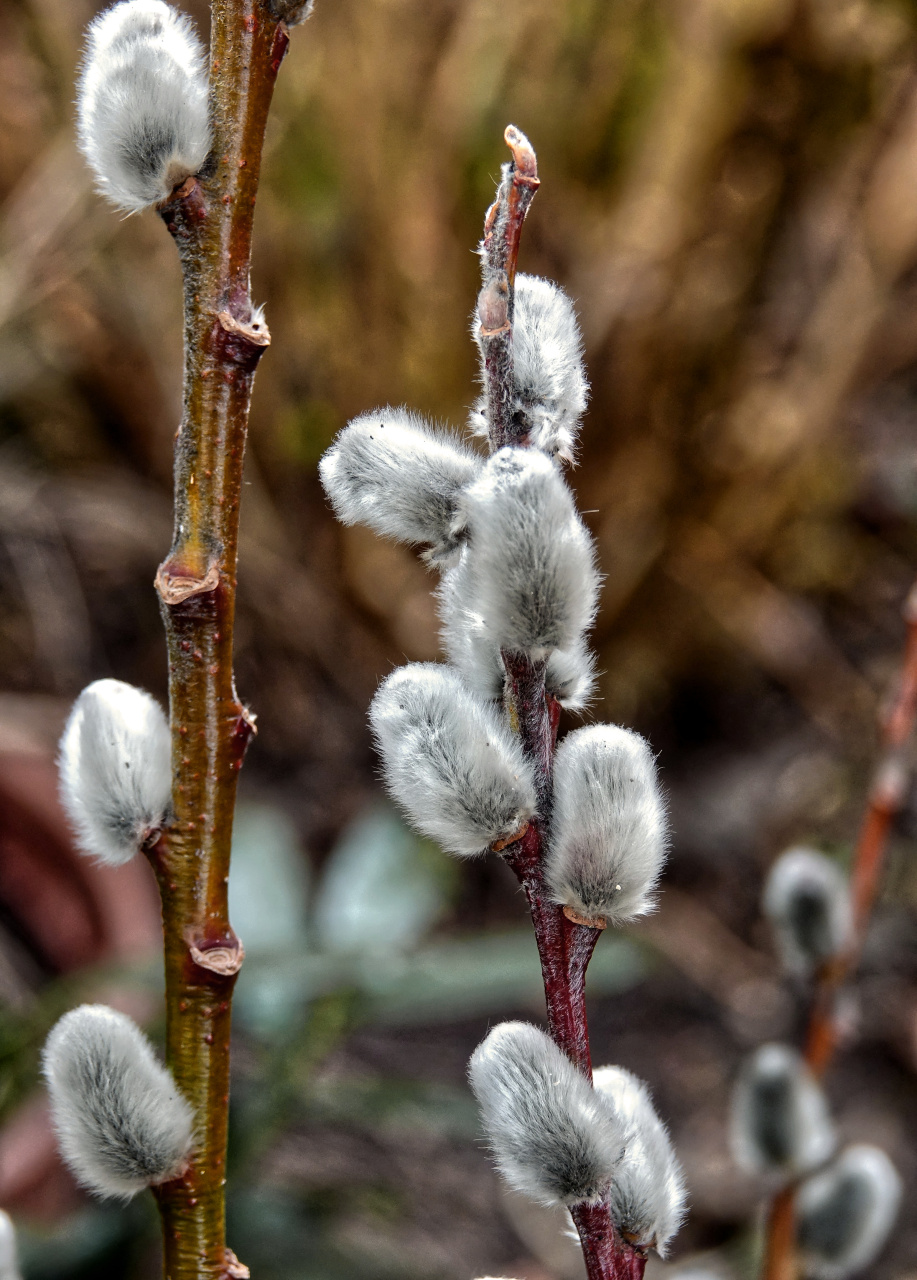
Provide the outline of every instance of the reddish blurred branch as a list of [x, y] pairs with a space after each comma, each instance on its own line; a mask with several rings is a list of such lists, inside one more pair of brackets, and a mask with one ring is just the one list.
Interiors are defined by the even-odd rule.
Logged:
[[[907, 627], [907, 636], [898, 683], [892, 702], [882, 717], [880, 728], [881, 757], [876, 767], [850, 870], [853, 928], [850, 944], [841, 956], [823, 966], [818, 974], [810, 1013], [805, 1052], [806, 1062], [817, 1077], [823, 1077], [839, 1044], [839, 999], [844, 985], [858, 964], [879, 888], [889, 836], [895, 818], [905, 802], [909, 772], [905, 753], [917, 719], [917, 582], [913, 585], [902, 610]], [[776, 1195], [770, 1209], [766, 1234], [764, 1280], [794, 1280], [796, 1273], [794, 1219], [794, 1188], [789, 1186]]]
[[244, 952], [228, 921], [227, 888], [236, 782], [253, 723], [236, 695], [233, 673], [233, 637], [239, 509], [250, 396], [256, 366], [269, 341], [267, 329], [250, 301], [249, 278], [252, 225], [265, 127], [276, 75], [288, 44], [286, 29], [260, 0], [215, 0], [212, 13], [211, 88], [215, 164], [211, 173], [188, 180], [160, 210], [180, 252], [185, 298], [185, 371], [183, 419], [175, 443], [175, 539], [156, 577], [169, 648], [174, 821], [151, 855], [162, 895], [166, 963], [167, 1057], [178, 1086], [195, 1108], [198, 1123], [195, 1156], [185, 1175], [156, 1191], [163, 1220], [166, 1280], [227, 1280], [249, 1274], [226, 1247], [224, 1198], [231, 994]]

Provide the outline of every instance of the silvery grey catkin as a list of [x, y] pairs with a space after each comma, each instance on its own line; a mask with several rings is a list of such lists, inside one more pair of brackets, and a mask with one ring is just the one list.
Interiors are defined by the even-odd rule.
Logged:
[[563, 740], [555, 756], [553, 807], [545, 875], [554, 899], [585, 918], [603, 918], [619, 925], [652, 910], [654, 890], [664, 864], [667, 841], [665, 809], [658, 787], [654, 757], [646, 741], [631, 731], [612, 725], [594, 725], [574, 731]]
[[795, 1050], [783, 1044], [769, 1044], [758, 1049], [744, 1065], [734, 1088], [731, 1133], [734, 1157], [739, 1165], [750, 1172], [787, 1178], [811, 1171], [830, 1156], [835, 1146], [835, 1132], [825, 1096], [801, 1055]]
[[[562, 461], [573, 462], [579, 425], [588, 400], [588, 384], [583, 370], [582, 341], [573, 305], [562, 289], [552, 282], [520, 273], [516, 276], [513, 324], [514, 394], [513, 413], [521, 420], [531, 446]], [[486, 395], [478, 401], [471, 416], [471, 425], [475, 433], [487, 438]], [[474, 339], [480, 345], [481, 325], [476, 309], [472, 325]], [[482, 381], [486, 378], [482, 354]]]
[[364, 524], [379, 533], [404, 543], [428, 546], [426, 558], [435, 563], [449, 562], [461, 545], [461, 529], [454, 526], [459, 491], [472, 480], [481, 464], [481, 458], [449, 434], [436, 431], [417, 416], [403, 409], [386, 408], [362, 415], [345, 426], [319, 464], [320, 477], [338, 518], [345, 525]]
[[128, 1199], [142, 1189], [178, 1177], [192, 1149], [192, 1115], [190, 1107], [177, 1090], [169, 1072], [157, 1061], [148, 1040], [130, 1018], [102, 1005], [83, 1005], [63, 1016], [49, 1034], [43, 1052], [43, 1068], [50, 1095], [53, 1120], [61, 1151], [78, 1182], [100, 1196]]
[[[442, 639], [450, 663], [459, 670], [470, 686], [485, 699], [502, 698], [505, 670], [497, 642], [481, 611], [472, 576], [474, 565], [468, 556], [462, 556], [456, 565], [445, 572], [437, 592], [442, 624]], [[595, 661], [583, 634], [578, 633], [567, 649], [553, 649], [548, 656], [545, 669], [545, 688], [566, 710], [581, 711], [591, 703], [595, 686]]]
[[78, 696], [61, 739], [58, 759], [61, 799], [74, 827], [81, 851], [113, 866], [129, 861], [162, 826], [169, 812], [171, 793], [171, 746], [168, 722], [159, 704], [147, 693], [115, 679], [103, 679], [92, 683]]
[[596, 1202], [605, 1194], [619, 1165], [627, 1132], [616, 1113], [546, 1034], [528, 1023], [508, 1022], [495, 1027], [474, 1053], [469, 1064], [469, 1080], [481, 1108], [482, 1119], [497, 1166], [511, 1187], [545, 1204]]
[[538, 450], [505, 447], [492, 456], [459, 497], [459, 518], [467, 528], [467, 542], [449, 604], [460, 613], [479, 615], [484, 636], [494, 651], [504, 649], [539, 661], [555, 650], [569, 650], [592, 623], [597, 599], [598, 582], [592, 541], [576, 512], [573, 497], [554, 464]]
[[535, 813], [536, 799], [532, 770], [517, 741], [495, 706], [479, 698], [450, 667], [433, 663], [413, 664], [396, 670], [378, 689], [370, 709], [370, 719], [382, 760], [387, 787], [417, 829], [440, 842], [447, 851], [464, 857], [483, 852], [494, 842], [516, 836]]
[[655, 1247], [660, 1256], [665, 1257], [667, 1246], [678, 1230], [684, 1218], [686, 1198], [683, 1174], [666, 1129], [655, 1110], [646, 1084], [624, 1068], [608, 1065], [594, 1071], [594, 1088], [608, 1099], [626, 1130], [624, 1152], [613, 1177], [608, 1195], [612, 1219], [627, 1239], [643, 1248]]
[[768, 876], [764, 897], [764, 909], [773, 927], [781, 960], [789, 972], [807, 976], [814, 974], [821, 965], [839, 955], [850, 942], [852, 930], [852, 909], [848, 881], [834, 861], [823, 854], [809, 848], [797, 847], [787, 851], [776, 860]]
[[201, 170], [212, 147], [203, 49], [188, 18], [161, 0], [123, 0], [100, 14], [89, 26], [77, 101], [79, 145], [94, 172], [99, 191], [121, 209], [134, 212], [165, 199], [178, 184]]
[[805, 1273], [817, 1280], [844, 1280], [867, 1267], [876, 1259], [888, 1240], [898, 1215], [902, 1192], [901, 1178], [885, 1152], [870, 1144], [857, 1144], [846, 1148], [830, 1166], [802, 1184], [796, 1198], [797, 1232]]

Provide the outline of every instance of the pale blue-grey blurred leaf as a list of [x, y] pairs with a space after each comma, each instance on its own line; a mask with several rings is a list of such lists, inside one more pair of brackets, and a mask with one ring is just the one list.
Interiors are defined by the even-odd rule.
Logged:
[[237, 809], [234, 823], [229, 898], [230, 919], [249, 956], [260, 951], [277, 951], [304, 945], [308, 894], [308, 865], [301, 852], [295, 827], [281, 810], [266, 805], [243, 803]]
[[379, 807], [363, 815], [347, 828], [328, 862], [316, 896], [314, 915], [315, 934], [318, 948], [339, 954], [371, 953], [375, 955], [406, 950], [416, 945], [440, 914], [445, 903], [446, 859], [410, 832], [391, 810]]

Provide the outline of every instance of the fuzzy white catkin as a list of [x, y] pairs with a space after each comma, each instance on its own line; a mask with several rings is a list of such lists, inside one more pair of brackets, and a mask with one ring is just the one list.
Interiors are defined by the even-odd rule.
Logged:
[[473, 1054], [469, 1067], [470, 1083], [481, 1108], [483, 1124], [498, 1168], [511, 1187], [545, 1204], [596, 1202], [606, 1191], [618, 1167], [626, 1133], [616, 1113], [544, 1032], [527, 1023], [509, 1022], [496, 1026]]
[[805, 1274], [817, 1280], [843, 1280], [870, 1265], [884, 1248], [898, 1216], [902, 1193], [901, 1178], [885, 1152], [870, 1144], [856, 1144], [845, 1149], [829, 1167], [804, 1183], [798, 1192], [796, 1202], [798, 1238], [802, 1253]]
[[609, 1065], [594, 1071], [594, 1087], [610, 1101], [627, 1132], [624, 1153], [615, 1173], [608, 1196], [612, 1219], [629, 1241], [642, 1247], [654, 1246], [662, 1258], [684, 1219], [686, 1196], [683, 1174], [666, 1129], [655, 1110], [646, 1084], [624, 1068]]
[[591, 538], [576, 513], [571, 493], [551, 460], [536, 450], [506, 447], [487, 460], [474, 481], [461, 492], [457, 521], [467, 527], [468, 542], [449, 592], [450, 627], [459, 628], [479, 617], [482, 637], [492, 651], [504, 650], [527, 654], [533, 660], [545, 659], [553, 649], [569, 650], [579, 643], [595, 612], [598, 581]]
[[[442, 629], [441, 635], [449, 662], [459, 670], [473, 690], [488, 701], [502, 697], [505, 673], [499, 650], [485, 624], [482, 615], [464, 601], [469, 599], [467, 559], [463, 558], [455, 567], [447, 570], [437, 591]], [[595, 660], [584, 637], [579, 636], [569, 650], [552, 650], [547, 660], [545, 675], [545, 689], [568, 711], [581, 711], [589, 705], [594, 695], [596, 679]]]
[[483, 852], [493, 843], [517, 834], [535, 813], [536, 797], [531, 767], [514, 735], [493, 705], [484, 701], [468, 688], [459, 673], [445, 665], [411, 664], [395, 671], [379, 688], [370, 707], [370, 719], [383, 763], [386, 785], [418, 831], [438, 841], [448, 852], [466, 857]]
[[16, 1234], [12, 1221], [7, 1213], [0, 1209], [0, 1280], [20, 1280], [20, 1275], [17, 1258]]
[[836, 1139], [827, 1101], [818, 1083], [797, 1051], [783, 1044], [770, 1044], [761, 1047], [748, 1059], [738, 1077], [732, 1099], [731, 1136], [734, 1157], [739, 1166], [750, 1172], [790, 1177], [810, 1171], [831, 1155]]
[[563, 740], [555, 757], [552, 816], [545, 873], [554, 900], [589, 918], [603, 917], [618, 926], [652, 910], [654, 891], [665, 860], [667, 843], [665, 808], [658, 786], [654, 757], [648, 743], [634, 732], [612, 725], [594, 725], [574, 731]]
[[157, 1060], [148, 1041], [131, 1019], [105, 1006], [84, 1004], [61, 1018], [49, 1034], [43, 1053], [43, 1068], [51, 1099], [53, 1120], [62, 1154], [80, 1184], [103, 1197], [129, 1198], [142, 1189], [179, 1175], [192, 1148], [192, 1110], [179, 1093], [168, 1071]]
[[772, 867], [765, 887], [764, 909], [773, 927], [781, 960], [789, 972], [807, 976], [815, 972], [820, 965], [838, 955], [850, 941], [852, 929], [852, 910], [849, 886], [846, 878], [833, 860], [811, 848], [797, 847], [788, 850], [778, 858]]
[[211, 149], [207, 80], [203, 60], [203, 50], [189, 19], [161, 0], [123, 0], [96, 17], [89, 27], [77, 101], [79, 145], [96, 176], [97, 189], [122, 210], [136, 211], [165, 199], [177, 184], [200, 171]]
[[342, 430], [319, 464], [320, 478], [337, 517], [344, 525], [365, 524], [379, 533], [404, 543], [429, 545], [428, 560], [447, 563], [460, 546], [461, 531], [454, 527], [459, 490], [471, 481], [482, 463], [480, 458], [451, 435], [437, 431], [406, 409], [388, 407], [357, 417]]
[[85, 688], [74, 705], [59, 746], [60, 796], [74, 827], [82, 851], [112, 866], [130, 861], [148, 837], [163, 825], [170, 805], [171, 776], [169, 727], [161, 707], [149, 694], [119, 680], [102, 679]]
[[[530, 444], [543, 452], [567, 462], [573, 461], [579, 424], [588, 400], [588, 385], [583, 369], [582, 340], [572, 302], [559, 286], [541, 278], [520, 274], [516, 276], [512, 340], [514, 369], [514, 413], [526, 426]], [[472, 428], [477, 435], [487, 436], [486, 396], [476, 403], [471, 419]], [[480, 319], [475, 311], [472, 333], [480, 347]]]

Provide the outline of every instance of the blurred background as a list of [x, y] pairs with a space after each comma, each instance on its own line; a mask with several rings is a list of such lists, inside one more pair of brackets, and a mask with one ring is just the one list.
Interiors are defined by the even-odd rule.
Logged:
[[[578, 303], [594, 393], [572, 482], [597, 541], [605, 580], [596, 638], [603, 675], [593, 717], [633, 726], [653, 740], [670, 803], [675, 838], [659, 914], [630, 931], [602, 937], [589, 975], [594, 1060], [623, 1064], [649, 1081], [686, 1165], [692, 1208], [673, 1258], [713, 1257], [736, 1275], [752, 1275], [759, 1187], [735, 1171], [727, 1146], [727, 1092], [741, 1058], [764, 1039], [799, 1037], [804, 999], [781, 982], [758, 903], [765, 868], [788, 843], [805, 840], [846, 861], [866, 796], [880, 708], [892, 687], [905, 631], [899, 612], [917, 565], [917, 4], [903, 0], [319, 0], [314, 18], [295, 32], [274, 100], [256, 226], [254, 297], [265, 304], [274, 342], [259, 371], [252, 416], [239, 576], [238, 687], [260, 724], [242, 778], [234, 860], [233, 919], [250, 955], [237, 987], [229, 1241], [259, 1280], [467, 1280], [482, 1274], [576, 1280], [578, 1262], [558, 1223], [502, 1193], [484, 1152], [464, 1071], [469, 1054], [495, 1020], [543, 1014], [537, 959], [517, 885], [497, 858], [460, 866], [407, 832], [381, 794], [364, 714], [377, 683], [395, 664], [438, 656], [432, 577], [410, 552], [333, 522], [316, 477], [316, 460], [348, 417], [381, 403], [406, 404], [461, 428], [476, 390], [468, 321], [477, 290], [476, 245], [513, 121], [533, 139], [543, 182], [525, 229], [520, 267], [558, 280]], [[89, 680], [111, 674], [166, 696], [165, 651], [151, 579], [169, 543], [171, 444], [180, 409], [180, 284], [173, 246], [154, 213], [122, 220], [95, 196], [73, 140], [72, 93], [87, 0], [9, 0], [0, 11], [0, 1201], [20, 1224], [26, 1280], [157, 1277], [158, 1224], [147, 1196], [126, 1209], [90, 1203], [56, 1162], [36, 1065], [50, 1022], [79, 999], [108, 1000], [162, 1036], [157, 897], [146, 864], [104, 871], [76, 857], [55, 797], [54, 748], [70, 702]], [[917, 1278], [917, 890], [917, 796], [897, 824], [882, 898], [850, 1011], [851, 1042], [827, 1081], [843, 1135], [884, 1145], [908, 1186], [899, 1232], [871, 1277]]]

